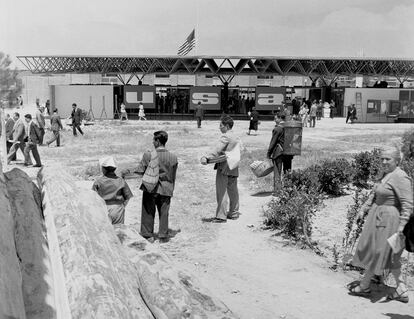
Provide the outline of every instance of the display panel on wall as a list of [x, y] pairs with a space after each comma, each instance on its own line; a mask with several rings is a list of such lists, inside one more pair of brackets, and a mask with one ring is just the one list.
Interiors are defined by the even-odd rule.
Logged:
[[286, 88], [274, 87], [256, 87], [256, 101], [255, 105], [257, 110], [269, 111], [276, 110], [280, 108], [285, 98], [286, 92]]
[[126, 108], [138, 108], [141, 101], [145, 109], [155, 109], [155, 90], [156, 90], [155, 86], [147, 86], [133, 85], [129, 86], [124, 86], [124, 101]]
[[218, 87], [190, 87], [190, 109], [194, 109], [196, 105], [200, 102], [203, 106], [204, 110], [221, 110], [221, 89]]

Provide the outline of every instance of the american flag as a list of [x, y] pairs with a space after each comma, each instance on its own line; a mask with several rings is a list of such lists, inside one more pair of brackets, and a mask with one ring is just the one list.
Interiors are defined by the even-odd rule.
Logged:
[[195, 29], [192, 30], [192, 31], [181, 46], [179, 47], [177, 55], [185, 55], [189, 53], [195, 46], [196, 45], [195, 34]]

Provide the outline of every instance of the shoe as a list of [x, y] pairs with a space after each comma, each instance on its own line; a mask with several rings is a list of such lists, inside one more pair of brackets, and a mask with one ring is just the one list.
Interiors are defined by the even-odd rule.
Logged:
[[165, 238], [159, 238], [159, 242], [161, 243], [165, 243], [169, 242], [170, 239], [167, 237]]
[[371, 292], [370, 288], [362, 289], [360, 285], [358, 284], [354, 285], [350, 285], [348, 286], [349, 294], [355, 296], [366, 296], [370, 294]]
[[227, 217], [227, 219], [233, 220], [237, 220], [240, 216], [240, 213], [234, 213], [234, 214]]
[[395, 289], [393, 293], [387, 295], [386, 300], [387, 301], [391, 301], [393, 300], [398, 301], [403, 303], [407, 303], [409, 302], [409, 298], [407, 294], [408, 291], [405, 291], [401, 293], [397, 293], [399, 292]]
[[38, 168], [43, 166], [41, 165], [35, 164], [37, 165], [33, 165], [33, 167], [38, 167]]
[[153, 243], [155, 242], [155, 238], [153, 237], [147, 237], [149, 238], [145, 238], [148, 242]]
[[33, 164], [24, 163], [23, 165], [27, 167], [28, 166], [32, 166]]
[[227, 221], [228, 220], [218, 218], [214, 218], [210, 221], [213, 223], [226, 223]]

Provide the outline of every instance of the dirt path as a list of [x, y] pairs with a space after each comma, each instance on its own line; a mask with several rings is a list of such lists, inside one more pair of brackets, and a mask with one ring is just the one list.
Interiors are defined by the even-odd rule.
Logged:
[[[237, 221], [230, 221], [225, 224], [216, 225], [219, 229], [217, 239], [206, 243], [202, 250], [189, 251], [187, 262], [180, 261], [177, 266], [183, 267], [192, 272], [201, 279], [204, 284], [243, 319], [305, 318], [414, 318], [408, 314], [414, 314], [414, 303], [406, 305], [397, 302], [383, 303], [374, 303], [369, 299], [349, 296], [344, 286], [355, 278], [356, 274], [337, 273], [330, 270], [326, 261], [310, 252], [291, 247], [284, 247], [282, 243], [268, 231], [259, 230], [262, 219], [260, 215], [261, 207], [268, 201], [270, 197], [257, 197], [250, 194], [242, 185], [240, 188], [242, 215]], [[373, 298], [381, 298], [381, 293], [377, 290]], [[410, 294], [412, 301], [414, 296]]]

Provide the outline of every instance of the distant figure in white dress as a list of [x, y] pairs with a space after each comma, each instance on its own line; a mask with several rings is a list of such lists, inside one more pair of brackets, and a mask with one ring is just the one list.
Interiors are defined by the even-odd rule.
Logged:
[[139, 106], [139, 110], [138, 117], [139, 115], [139, 120], [143, 119], [146, 120], [145, 114], [144, 111], [144, 107], [142, 103], [140, 101]]
[[120, 106], [120, 121], [124, 120], [124, 118], [127, 122], [128, 120], [128, 118], [126, 110], [125, 104], [122, 102]]

